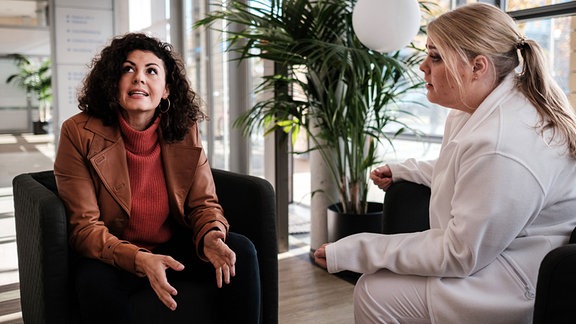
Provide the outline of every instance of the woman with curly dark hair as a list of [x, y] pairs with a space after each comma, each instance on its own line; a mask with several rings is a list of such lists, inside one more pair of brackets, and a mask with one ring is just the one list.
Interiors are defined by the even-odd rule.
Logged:
[[[79, 95], [80, 112], [63, 123], [54, 167], [59, 193], [66, 207], [69, 221], [70, 243], [79, 256], [74, 265], [80, 314], [85, 323], [180, 322], [230, 322], [240, 319], [246, 323], [258, 323], [260, 295], [258, 266], [255, 248], [246, 237], [228, 232], [228, 223], [219, 204], [209, 164], [203, 150], [197, 123], [205, 117], [188, 82], [183, 64], [169, 44], [140, 33], [131, 33], [116, 38], [94, 59]], [[152, 304], [143, 305], [148, 312], [137, 312], [140, 296], [154, 292], [157, 297]]]
[[[119, 104], [118, 83], [124, 72], [124, 62], [118, 58], [125, 57], [136, 48], [152, 53], [164, 63], [167, 72], [165, 83], [170, 86], [171, 93], [165, 102], [160, 103], [167, 107], [160, 120], [160, 127], [166, 140], [170, 142], [183, 140], [191, 125], [205, 117], [200, 109], [196, 95], [190, 86], [185, 73], [185, 68], [180, 60], [175, 57], [171, 45], [154, 40], [143, 34], [129, 34], [125, 37], [114, 39], [110, 45], [102, 50], [99, 56], [92, 61], [92, 69], [85, 81], [79, 97], [79, 108], [88, 114], [102, 120], [107, 125], [113, 125], [117, 123], [117, 113], [120, 108]], [[159, 110], [155, 113], [159, 114]]]

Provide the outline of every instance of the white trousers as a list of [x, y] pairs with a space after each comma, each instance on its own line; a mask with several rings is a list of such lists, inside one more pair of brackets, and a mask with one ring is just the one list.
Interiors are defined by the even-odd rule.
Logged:
[[431, 323], [430, 317], [427, 305], [426, 294], [427, 277], [407, 275], [399, 275], [387, 270], [381, 270], [373, 274], [365, 274], [360, 277], [354, 289], [354, 315], [356, 324], [393, 323]]

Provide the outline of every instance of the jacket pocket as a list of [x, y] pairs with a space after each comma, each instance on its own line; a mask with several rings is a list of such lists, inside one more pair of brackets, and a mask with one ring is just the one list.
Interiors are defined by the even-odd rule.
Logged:
[[518, 265], [515, 260], [505, 253], [502, 253], [498, 259], [508, 273], [511, 277], [519, 286], [524, 291], [524, 295], [526, 298], [531, 300], [535, 298], [535, 288], [529, 278], [525, 273]]

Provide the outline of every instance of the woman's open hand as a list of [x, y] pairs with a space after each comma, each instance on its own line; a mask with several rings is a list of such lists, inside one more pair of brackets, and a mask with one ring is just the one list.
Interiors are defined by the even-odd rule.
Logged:
[[216, 271], [216, 279], [217, 285], [220, 289], [224, 283], [229, 284], [231, 277], [235, 276], [235, 270], [236, 254], [224, 243], [225, 233], [215, 230], [209, 232], [204, 236], [203, 249], [204, 254], [214, 267]]
[[170, 268], [176, 271], [180, 271], [184, 269], [184, 265], [169, 256], [140, 251], [136, 254], [135, 263], [138, 275], [147, 277], [151, 286], [163, 304], [172, 310], [176, 310], [177, 304], [173, 297], [177, 294], [177, 290], [168, 283], [166, 273], [166, 269]]

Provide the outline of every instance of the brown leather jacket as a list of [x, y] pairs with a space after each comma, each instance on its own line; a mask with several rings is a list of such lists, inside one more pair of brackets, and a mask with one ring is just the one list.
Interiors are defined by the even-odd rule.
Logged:
[[[54, 168], [59, 194], [65, 205], [69, 221], [70, 243], [81, 255], [99, 260], [126, 270], [135, 273], [135, 254], [143, 249], [120, 238], [129, 221], [131, 205], [131, 195], [125, 148], [119, 127], [115, 126], [104, 126], [100, 120], [82, 112], [63, 122]], [[211, 171], [202, 147], [198, 128], [195, 123], [184, 140], [174, 143], [166, 143], [160, 134], [161, 152], [171, 213], [177, 222], [192, 229], [197, 252], [202, 257], [199, 250], [201, 240], [209, 230], [218, 229], [226, 233], [229, 227], [217, 198]]]

